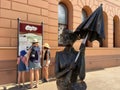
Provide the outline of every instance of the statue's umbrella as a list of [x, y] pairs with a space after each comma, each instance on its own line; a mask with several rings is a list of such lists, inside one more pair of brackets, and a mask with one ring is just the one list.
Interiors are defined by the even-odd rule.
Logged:
[[[83, 80], [84, 80], [85, 76], [85, 46], [86, 40], [88, 40], [92, 42], [94, 40], [99, 40], [105, 38], [104, 32], [103, 13], [102, 9], [102, 5], [98, 7], [85, 21], [80, 24], [74, 32], [74, 34], [78, 35], [79, 37], [83, 39], [82, 43], [80, 47], [80, 49], [77, 55], [75, 61], [71, 64], [77, 63], [77, 65], [78, 63], [80, 67], [79, 76], [80, 74], [80, 79]], [[69, 68], [66, 68], [62, 73], [57, 76], [57, 78], [58, 78], [66, 74], [67, 72], [67, 76], [65, 76], [69, 79], [70, 79], [72, 72], [73, 71]], [[76, 62], [79, 60], [80, 60], [79, 63]]]
[[81, 38], [83, 39], [82, 43], [80, 47], [80, 49], [77, 56], [76, 55], [75, 64], [77, 61], [79, 57], [80, 59], [79, 58], [80, 62], [80, 73], [79, 71], [80, 78], [82, 81], [85, 77], [85, 46], [86, 40], [88, 40], [92, 42], [92, 41], [97, 40], [99, 41], [103, 39], [104, 37], [105, 39], [104, 30], [104, 24], [103, 20], [104, 21], [103, 17], [103, 13], [102, 4], [86, 19], [86, 20], [80, 24], [74, 32], [76, 34]]
[[93, 40], [97, 40], [105, 38], [104, 31], [104, 26], [103, 13], [102, 4], [87, 18], [87, 19], [80, 24], [74, 32], [76, 34], [80, 36], [80, 38], [84, 39], [85, 38], [87, 34], [89, 34], [87, 40], [91, 41], [92, 43]]

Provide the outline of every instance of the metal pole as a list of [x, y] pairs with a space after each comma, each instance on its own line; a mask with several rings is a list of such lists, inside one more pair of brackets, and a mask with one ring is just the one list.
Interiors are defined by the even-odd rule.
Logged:
[[[17, 59], [19, 56], [19, 38], [20, 26], [20, 18], [17, 18]], [[18, 80], [18, 65], [16, 65], [16, 84]]]
[[18, 28], [17, 35], [17, 56], [19, 56], [19, 39], [20, 27], [20, 18], [17, 19], [18, 24]]
[[[83, 38], [82, 44], [85, 44], [87, 40], [89, 32], [84, 39]], [[75, 63], [76, 63], [80, 54], [80, 49], [75, 59]]]
[[[44, 24], [45, 23], [41, 22], [42, 30], [42, 55], [41, 64], [43, 67], [43, 45], [44, 41], [43, 43], [44, 37]], [[43, 72], [42, 71], [44, 70], [41, 69], [41, 80], [42, 78], [43, 74], [42, 76]]]

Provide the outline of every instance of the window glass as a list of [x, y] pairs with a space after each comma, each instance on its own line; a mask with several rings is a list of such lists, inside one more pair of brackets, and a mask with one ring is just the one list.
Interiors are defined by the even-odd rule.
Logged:
[[86, 20], [88, 16], [87, 15], [86, 11], [83, 9], [82, 10], [82, 21]]
[[68, 28], [68, 19], [67, 15], [68, 17], [67, 13], [68, 15], [67, 7], [63, 4], [59, 4], [58, 7], [58, 45], [60, 46], [64, 45], [63, 44], [61, 37], [61, 36], [63, 29]]
[[65, 24], [67, 24], [67, 9], [65, 5], [64, 4], [60, 4], [58, 7], [58, 23]]

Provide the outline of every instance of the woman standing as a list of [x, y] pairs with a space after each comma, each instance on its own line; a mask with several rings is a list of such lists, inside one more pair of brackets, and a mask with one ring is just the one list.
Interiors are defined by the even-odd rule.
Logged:
[[48, 78], [49, 74], [48, 76], [49, 72], [48, 71], [50, 63], [50, 47], [48, 43], [46, 43], [43, 45], [44, 49], [44, 56], [43, 67], [44, 77], [44, 81], [42, 82], [48, 82]]
[[[28, 51], [28, 56], [27, 54], [28, 58], [30, 71], [30, 87], [28, 88], [31, 88], [36, 87], [37, 89], [39, 82], [39, 70], [41, 67], [40, 61], [41, 57], [40, 59], [41, 56], [41, 52], [38, 41], [37, 39], [34, 39], [32, 43], [32, 45]], [[34, 87], [33, 83], [33, 82], [35, 78], [36, 83]]]

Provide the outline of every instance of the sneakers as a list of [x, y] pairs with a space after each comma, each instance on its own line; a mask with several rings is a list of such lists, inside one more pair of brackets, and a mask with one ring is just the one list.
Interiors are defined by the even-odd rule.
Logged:
[[38, 88], [38, 85], [35, 85], [34, 88]]
[[22, 88], [26, 88], [25, 85], [17, 85], [18, 90], [19, 89]]
[[38, 88], [38, 85], [31, 85], [33, 86], [29, 85], [27, 88], [29, 89]]
[[33, 89], [33, 86], [28, 86], [27, 89]]
[[42, 81], [44, 83], [49, 81], [44, 78]]

